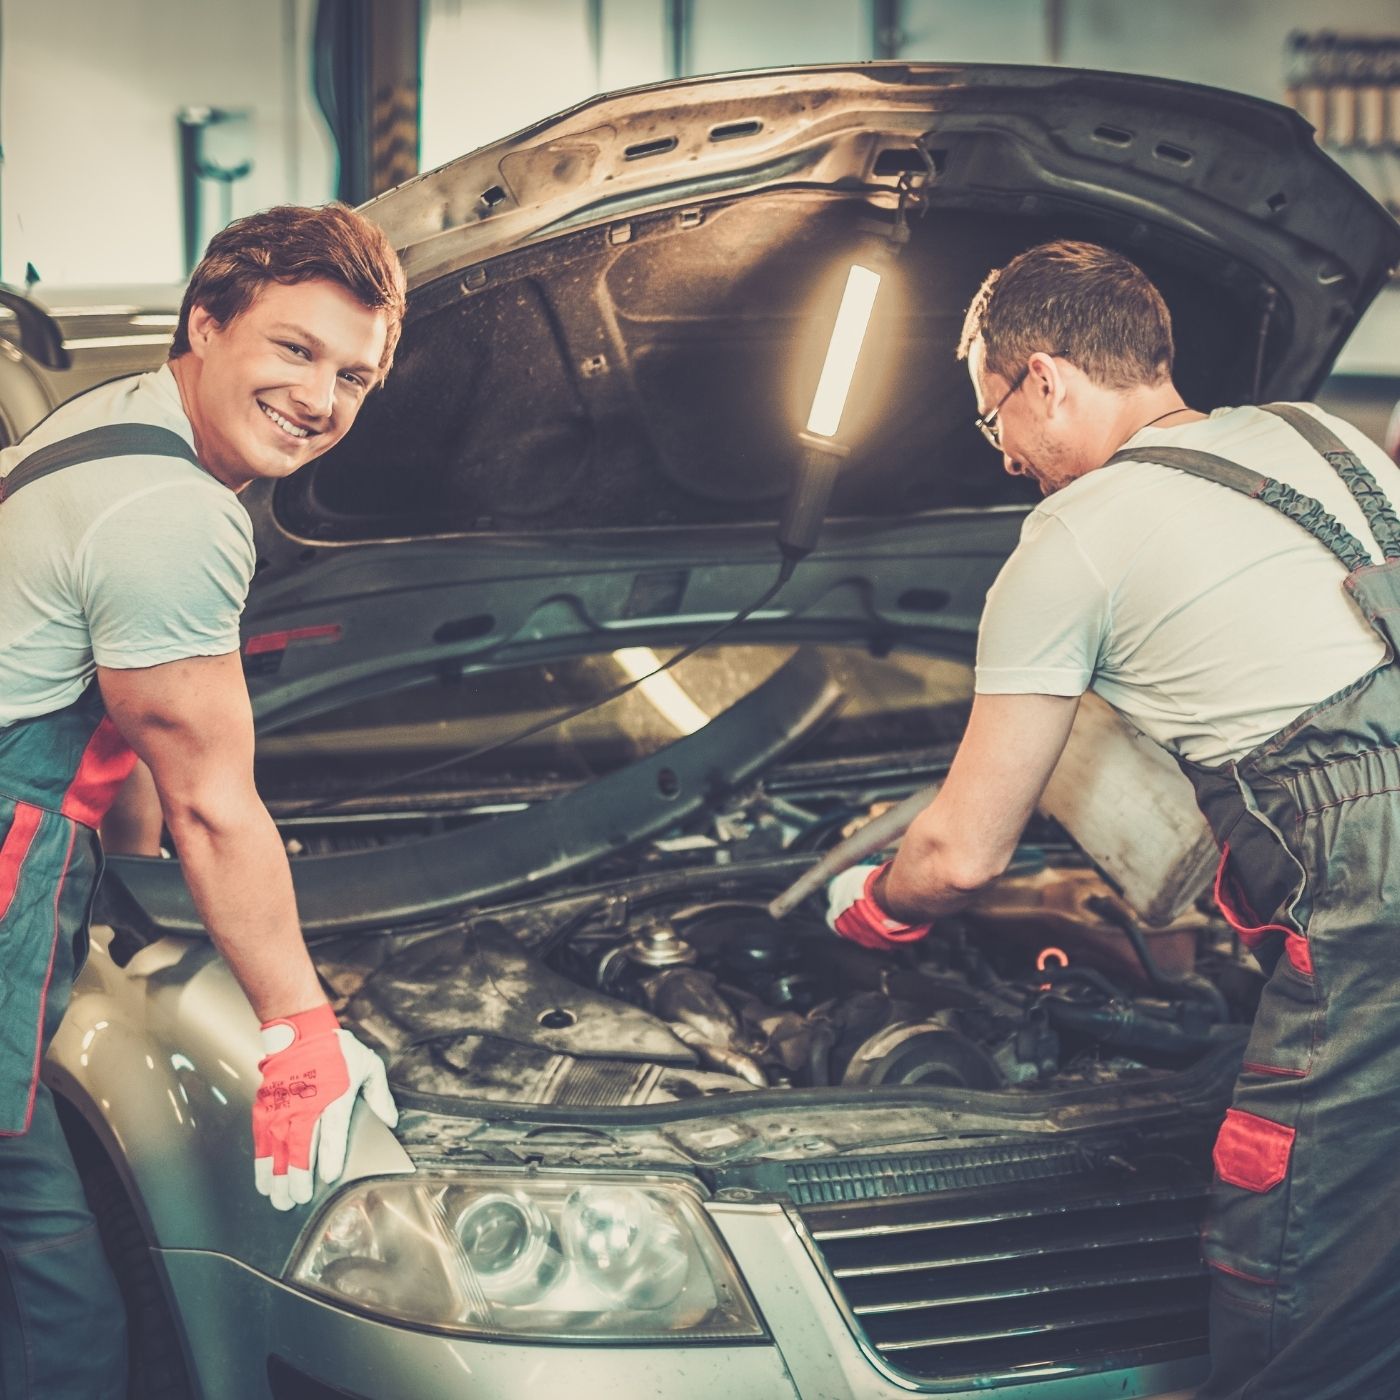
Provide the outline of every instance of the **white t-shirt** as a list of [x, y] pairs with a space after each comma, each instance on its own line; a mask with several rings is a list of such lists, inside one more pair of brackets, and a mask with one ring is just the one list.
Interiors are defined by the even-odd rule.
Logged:
[[[1168, 467], [1129, 461], [1089, 472], [1046, 499], [1027, 517], [1019, 543], [989, 593], [978, 639], [977, 692], [1077, 695], [1091, 688], [1141, 730], [1178, 755], [1213, 766], [1241, 757], [1305, 710], [1365, 674], [1384, 658], [1384, 644], [1342, 588], [1347, 569], [1332, 552], [1279, 511], [1228, 488]], [[1360, 509], [1333, 468], [1287, 423], [1255, 407], [1238, 407], [1178, 427], [1143, 429], [1124, 448], [1168, 445], [1205, 451], [1251, 468], [1315, 498], [1379, 560], [1380, 555]], [[1400, 502], [1400, 469], [1358, 430], [1311, 405], [1299, 405], [1333, 430], [1371, 472], [1393, 502]]]
[[[130, 455], [75, 465], [31, 482], [0, 506], [0, 726], [55, 711], [76, 700], [95, 675], [96, 664], [116, 669], [143, 668], [190, 657], [226, 654], [239, 648], [239, 619], [255, 563], [251, 522], [234, 492], [183, 457]], [[170, 429], [194, 445], [173, 375], [167, 367], [103, 385], [59, 408], [20, 443], [0, 453], [0, 476], [7, 475], [33, 451], [91, 428], [119, 422], [149, 423]]]

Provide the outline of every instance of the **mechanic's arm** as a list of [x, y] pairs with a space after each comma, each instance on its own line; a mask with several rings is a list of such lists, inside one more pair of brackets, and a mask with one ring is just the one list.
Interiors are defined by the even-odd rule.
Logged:
[[398, 1118], [381, 1061], [340, 1026], [320, 985], [300, 931], [289, 864], [278, 833], [255, 788], [253, 776], [254, 728], [239, 653], [191, 658], [140, 669], [97, 668], [107, 714], [149, 769], [188, 885], [204, 924], [262, 1021], [261, 1083], [252, 1108], [255, 1185], [280, 1210], [311, 1200], [315, 1170], [328, 1182], [338, 1178], [343, 1168], [354, 1104], [361, 1093], [372, 1111], [391, 1128]]
[[935, 799], [912, 823], [894, 860], [871, 889], [877, 904], [896, 919], [915, 926], [960, 909], [980, 889], [1003, 872], [1067, 742], [1080, 698], [1037, 694], [988, 694], [975, 697], [967, 729], [949, 772]]
[[238, 652], [219, 656], [190, 658], [141, 669], [98, 668], [98, 679], [109, 716], [125, 739], [149, 767], [189, 887], [204, 924], [263, 1022], [324, 1005], [327, 1001], [301, 936], [287, 856], [275, 826], [255, 789], [253, 774], [254, 729]]

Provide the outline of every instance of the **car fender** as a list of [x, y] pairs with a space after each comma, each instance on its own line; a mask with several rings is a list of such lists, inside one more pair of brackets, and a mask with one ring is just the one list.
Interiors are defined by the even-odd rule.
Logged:
[[29, 357], [7, 340], [0, 338], [0, 447], [16, 442], [50, 412], [55, 401], [45, 388]]
[[[318, 1182], [311, 1206], [279, 1212], [253, 1188], [250, 1108], [258, 1083], [258, 1020], [226, 965], [208, 940], [166, 938], [140, 950], [122, 967], [112, 957], [112, 929], [95, 926], [91, 953], [45, 1063], [45, 1081], [86, 1121], [122, 1177], [151, 1243], [161, 1249], [198, 1249], [226, 1255], [274, 1276], [281, 1275], [312, 1212], [338, 1186]], [[359, 1177], [412, 1171], [412, 1164], [394, 1136], [366, 1107], [357, 1105], [342, 1183]]]

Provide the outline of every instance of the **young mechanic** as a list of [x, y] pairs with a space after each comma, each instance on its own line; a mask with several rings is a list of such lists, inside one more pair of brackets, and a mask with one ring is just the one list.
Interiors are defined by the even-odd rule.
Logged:
[[213, 239], [185, 294], [169, 362], [157, 371], [100, 386], [60, 408], [0, 459], [0, 1148], [0, 1395], [104, 1400], [126, 1395], [123, 1310], [39, 1066], [87, 949], [86, 920], [102, 858], [95, 829], [138, 757], [145, 761], [200, 916], [263, 1024], [262, 1080], [253, 1112], [255, 1184], [281, 1210], [309, 1200], [317, 1161], [326, 1180], [340, 1174], [356, 1094], [391, 1126], [397, 1116], [379, 1059], [338, 1026], [301, 937], [286, 852], [253, 783], [253, 721], [239, 656], [239, 620], [255, 562], [250, 520], [236, 496], [254, 480], [287, 476], [340, 441], [391, 363], [404, 309], [404, 274], [383, 232], [354, 212], [337, 206], [276, 208], [235, 222]]
[[979, 639], [974, 703], [965, 737], [938, 797], [913, 823], [893, 863], [847, 871], [829, 886], [832, 927], [868, 947], [914, 939], [1003, 870], [1065, 744], [1080, 694], [1090, 687], [1176, 756], [1222, 849], [1221, 908], [1269, 974], [1233, 1098], [1215, 1147], [1216, 1180], [1202, 1244], [1212, 1270], [1211, 1375], [1198, 1400], [1393, 1397], [1400, 1330], [1400, 993], [1400, 677], [1392, 628], [1400, 610], [1400, 471], [1363, 434], [1311, 405], [1229, 408], [1206, 416], [1187, 407], [1172, 382], [1173, 342], [1164, 300], [1135, 264], [1099, 246], [1061, 241], [1031, 249], [988, 278], [968, 309], [961, 345], [983, 413], [977, 423], [1011, 472], [1033, 476], [1045, 494], [988, 596]]

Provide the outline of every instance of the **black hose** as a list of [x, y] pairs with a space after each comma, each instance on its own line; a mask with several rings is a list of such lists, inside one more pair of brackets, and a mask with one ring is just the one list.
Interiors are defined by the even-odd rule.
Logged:
[[1120, 1001], [1125, 999], [1126, 994], [1103, 974], [1096, 969], [1081, 964], [1073, 964], [1063, 967], [1047, 966], [1042, 973], [1045, 980], [1053, 985], [1074, 982], [1081, 982], [1091, 986], [1102, 993], [1107, 1001]]
[[1150, 1017], [1129, 1005], [1118, 1003], [1103, 1007], [1083, 1006], [1056, 998], [1047, 998], [1043, 1003], [1051, 1023], [1057, 1030], [1068, 1030], [1104, 1044], [1127, 1050], [1150, 1051], [1180, 1056], [1193, 1055], [1221, 1042], [1235, 1033], [1231, 1027], [1213, 1026], [1191, 1029]]
[[1192, 973], [1178, 979], [1167, 977], [1157, 965], [1148, 948], [1141, 929], [1136, 920], [1116, 901], [1106, 896], [1095, 895], [1085, 901], [1086, 908], [1124, 932], [1138, 959], [1152, 989], [1167, 1000], [1189, 1000], [1209, 1003], [1220, 1022], [1229, 1021], [1228, 1006], [1221, 992], [1207, 979]]
[[810, 1082], [813, 1087], [822, 1087], [830, 1085], [830, 1057], [837, 1038], [835, 1029], [829, 1022], [819, 1021], [812, 1024], [812, 1037], [808, 1054], [808, 1066]]
[[1113, 899], [1102, 895], [1095, 895], [1085, 900], [1085, 908], [1124, 932], [1141, 964], [1150, 986], [1159, 993], [1167, 994], [1169, 981], [1156, 965], [1136, 920]]

